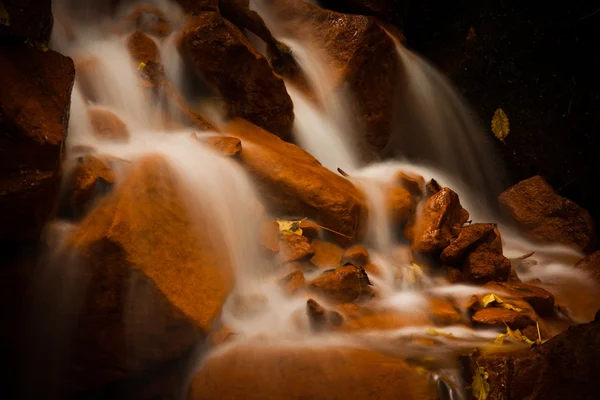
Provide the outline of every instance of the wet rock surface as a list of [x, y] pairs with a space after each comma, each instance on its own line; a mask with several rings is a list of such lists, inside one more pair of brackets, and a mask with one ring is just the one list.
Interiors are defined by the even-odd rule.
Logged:
[[239, 155], [242, 151], [242, 147], [241, 142], [239, 139], [233, 137], [225, 136], [199, 135], [195, 134], [192, 137], [200, 142], [205, 144], [220, 154], [226, 157], [235, 157]]
[[94, 135], [101, 139], [119, 142], [127, 142], [130, 138], [130, 133], [126, 124], [114, 113], [108, 110], [100, 108], [91, 108], [88, 112]]
[[[237, 120], [227, 125], [224, 130], [228, 134], [241, 139], [244, 150], [241, 156], [241, 162], [253, 177], [268, 204], [283, 215], [303, 215], [313, 219], [321, 225], [345, 235], [334, 237], [341, 242], [357, 240], [363, 232], [366, 207], [362, 195], [351, 182], [328, 170], [309, 154], [300, 148], [285, 142], [273, 135], [245, 121]], [[278, 166], [277, 170], [272, 169], [273, 164]]]
[[180, 37], [180, 48], [184, 56], [193, 63], [198, 74], [210, 85], [217, 89], [225, 101], [226, 107], [225, 114], [230, 117], [241, 117], [285, 139], [289, 138], [294, 117], [293, 106], [282, 79], [274, 74], [266, 59], [256, 52], [240, 31], [230, 23], [214, 12], [203, 12], [189, 22]]
[[457, 265], [463, 260], [468, 252], [481, 243], [490, 243], [496, 238], [495, 227], [493, 224], [472, 224], [461, 228], [460, 232], [457, 238], [451, 242], [449, 246], [444, 249], [440, 255], [440, 259], [442, 263], [450, 265]]
[[281, 255], [286, 262], [299, 261], [311, 258], [315, 253], [314, 249], [307, 238], [301, 235], [291, 234], [281, 234], [279, 237], [279, 246]]
[[509, 296], [519, 298], [530, 304], [535, 310], [539, 314], [543, 316], [549, 316], [554, 314], [554, 297], [551, 293], [544, 289], [536, 286], [518, 282], [490, 282], [483, 287], [495, 293], [507, 293]]
[[510, 260], [505, 257], [495, 249], [488, 245], [481, 245], [471, 253], [468, 256], [462, 268], [463, 274], [463, 278], [468, 281], [476, 283], [485, 283], [491, 281], [507, 281], [511, 268]]
[[36, 239], [45, 223], [52, 213], [59, 188], [59, 174], [64, 141], [66, 137], [70, 107], [70, 98], [74, 80], [74, 69], [72, 60], [51, 50], [43, 52], [33, 47], [19, 44], [3, 43], [0, 48], [0, 146], [2, 153], [0, 160], [0, 214], [2, 221], [0, 229], [0, 239], [5, 240]]
[[361, 274], [360, 270], [353, 266], [342, 266], [330, 271], [326, 271], [320, 276], [308, 282], [308, 288], [313, 291], [321, 295], [330, 301], [338, 303], [344, 303], [351, 302], [359, 297], [364, 291], [366, 284], [363, 274]]
[[499, 200], [514, 220], [535, 238], [544, 242], [559, 243], [572, 247], [581, 251], [588, 252], [594, 248], [596, 241], [594, 229], [594, 223], [589, 213], [572, 201], [558, 195], [548, 183], [540, 176], [536, 176], [516, 184], [500, 195]]

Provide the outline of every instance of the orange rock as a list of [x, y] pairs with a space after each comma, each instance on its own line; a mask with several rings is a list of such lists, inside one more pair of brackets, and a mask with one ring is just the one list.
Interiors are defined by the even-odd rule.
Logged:
[[363, 292], [366, 283], [360, 271], [355, 266], [343, 266], [329, 272], [325, 272], [319, 277], [314, 279], [308, 283], [309, 289], [333, 302], [340, 303], [350, 302], [358, 298]]
[[273, 253], [277, 253], [280, 251], [279, 240], [279, 226], [277, 221], [271, 220], [272, 221], [267, 221], [262, 224], [260, 230], [260, 243], [262, 247]]
[[589, 213], [572, 201], [558, 195], [548, 183], [540, 176], [535, 176], [518, 183], [501, 194], [499, 200], [515, 221], [535, 238], [541, 241], [555, 243], [560, 243], [585, 252], [593, 250], [596, 240], [593, 220]]
[[181, 34], [179, 40], [179, 46], [185, 58], [192, 62], [198, 74], [210, 85], [218, 89], [225, 102], [226, 113], [227, 117], [242, 117], [283, 138], [289, 138], [294, 118], [293, 104], [286, 90], [283, 79], [274, 74], [266, 59], [254, 50], [243, 34], [235, 26], [215, 12], [203, 12], [190, 21]]
[[159, 51], [157, 45], [153, 40], [142, 32], [138, 30], [131, 34], [127, 39], [127, 47], [132, 58], [136, 64], [143, 63], [148, 64], [150, 61], [159, 62]]
[[468, 281], [480, 284], [495, 280], [498, 281], [506, 281], [511, 271], [511, 265], [509, 260], [489, 245], [481, 245], [469, 254], [463, 267], [463, 278]]
[[428, 300], [429, 304], [429, 314], [432, 320], [435, 324], [444, 325], [454, 325], [460, 323], [462, 319], [461, 315], [451, 303], [437, 298], [431, 298]]
[[378, 152], [388, 144], [392, 131], [395, 108], [394, 103], [394, 90], [399, 74], [399, 66], [394, 42], [378, 24], [375, 19], [357, 15], [342, 14], [323, 9], [306, 1], [286, 0], [277, 0], [271, 2], [275, 18], [282, 22], [283, 35], [294, 37], [310, 37], [322, 52], [327, 64], [331, 69], [329, 76], [330, 80], [318, 89], [326, 93], [337, 90], [344, 86], [352, 95], [349, 105], [350, 124], [360, 127], [361, 137], [352, 137], [365, 152]]
[[315, 251], [306, 237], [294, 234], [280, 234], [279, 239], [280, 253], [283, 257], [286, 262], [304, 260], [312, 257]]
[[99, 138], [113, 141], [124, 142], [129, 141], [130, 135], [129, 129], [121, 119], [112, 112], [101, 108], [90, 108], [88, 113], [93, 130], [93, 133]]
[[282, 286], [284, 291], [289, 294], [292, 295], [303, 289], [305, 285], [305, 278], [303, 273], [300, 268], [284, 277], [281, 281]]
[[494, 232], [496, 236], [494, 240], [491, 242], [491, 246], [497, 250], [500, 254], [503, 254], [503, 244], [500, 232], [497, 225], [496, 225], [494, 229]]
[[61, 215], [77, 218], [81, 215], [97, 196], [100, 196], [108, 192], [115, 182], [115, 177], [111, 166], [104, 159], [89, 155], [78, 157], [75, 165], [66, 176], [61, 198]]
[[429, 198], [420, 212], [415, 223], [411, 240], [411, 246], [414, 251], [425, 253], [434, 253], [442, 250], [450, 244], [453, 239], [457, 237], [462, 226], [468, 218], [468, 213], [462, 208], [457, 194], [448, 188], [444, 188]]
[[[68, 125], [71, 94], [75, 73], [73, 63], [71, 59], [51, 50], [43, 52], [32, 46], [20, 45], [5, 43], [0, 48], [0, 172], [0, 241], [37, 240], [44, 226], [53, 213], [60, 186], [60, 167]], [[14, 33], [19, 23], [32, 27], [27, 36], [34, 40], [40, 29], [46, 29], [52, 25], [52, 16], [49, 3], [38, 9], [24, 6], [22, 2], [4, 2], [11, 19], [10, 31]], [[34, 13], [47, 11], [49, 18], [47, 27], [44, 21], [21, 18]], [[0, 36], [3, 36], [5, 26], [0, 23]], [[46, 41], [50, 34], [48, 29], [44, 36]], [[25, 40], [17, 39], [21, 44]]]
[[504, 308], [483, 308], [475, 313], [472, 317], [473, 324], [479, 326], [484, 326], [490, 328], [501, 328], [507, 325], [512, 329], [523, 329], [529, 325], [536, 325], [537, 318], [534, 313], [526, 312], [518, 312]]
[[316, 239], [311, 242], [312, 247], [315, 249], [315, 253], [311, 259], [311, 263], [319, 267], [324, 268], [335, 268], [341, 266], [340, 261], [342, 257], [343, 249], [336, 244]]
[[347, 318], [348, 319], [355, 319], [361, 316], [362, 314], [361, 308], [357, 305], [353, 303], [344, 303], [338, 305], [337, 308], [343, 316]]
[[311, 221], [304, 220], [300, 222], [299, 227], [303, 231], [303, 235], [309, 239], [310, 240], [318, 239], [320, 236], [322, 230], [320, 226], [317, 224]]
[[496, 227], [492, 224], [472, 224], [461, 228], [460, 232], [457, 238], [450, 243], [442, 252], [440, 256], [440, 262], [450, 265], [458, 265], [463, 261], [469, 251], [481, 243], [491, 243], [496, 239], [495, 232]]
[[391, 186], [386, 191], [386, 205], [390, 222], [394, 225], [402, 225], [406, 224], [413, 214], [414, 208], [414, 202], [409, 191], [403, 187]]
[[396, 175], [394, 180], [402, 187], [406, 189], [414, 199], [419, 199], [423, 196], [425, 188], [425, 181], [423, 177], [419, 175], [413, 174], [408, 174], [400, 170]]
[[363, 267], [369, 263], [369, 254], [367, 249], [363, 246], [355, 246], [346, 250], [342, 256], [341, 261], [341, 265], [351, 264], [357, 267]]
[[343, 323], [343, 317], [337, 312], [324, 309], [319, 303], [310, 298], [307, 302], [306, 312], [309, 320], [309, 324], [312, 331], [316, 332], [329, 331]]
[[298, 347], [237, 345], [208, 359], [201, 369], [193, 377], [187, 398], [191, 400], [236, 399], [254, 400], [275, 399], [285, 399], [294, 400], [311, 399], [332, 400], [336, 399], [353, 400], [377, 399], [382, 400], [397, 399], [400, 392], [403, 400], [432, 400], [436, 398], [435, 391], [428, 383], [428, 376], [418, 373], [400, 359], [386, 356], [381, 353], [364, 349], [325, 347]]
[[490, 282], [483, 287], [495, 293], [506, 293], [512, 297], [522, 299], [531, 305], [540, 316], [549, 316], [554, 315], [554, 296], [546, 290], [540, 287], [518, 282], [512, 282], [508, 283], [502, 282]]
[[463, 281], [463, 276], [462, 272], [458, 269], [450, 266], [445, 266], [446, 274], [446, 280], [450, 283], [459, 283]]
[[200, 135], [194, 134], [193, 133], [193, 137], [200, 142], [204, 143], [217, 152], [222, 155], [226, 157], [237, 157], [242, 151], [241, 141], [237, 138], [226, 136]]
[[298, 215], [313, 219], [319, 224], [342, 234], [331, 237], [343, 244], [358, 240], [365, 230], [366, 206], [362, 193], [349, 181], [325, 168], [312, 156], [297, 146], [285, 142], [273, 135], [246, 121], [238, 119], [226, 125], [222, 131], [241, 139], [244, 150], [240, 157], [242, 163], [254, 178], [263, 197], [275, 212], [284, 215]]
[[[189, 351], [210, 332], [213, 321], [219, 316], [222, 306], [233, 286], [233, 272], [224, 250], [225, 246], [214, 233], [215, 222], [212, 215], [202, 213], [201, 208], [188, 208], [177, 175], [161, 156], [148, 155], [132, 164], [125, 177], [101, 203], [89, 213], [66, 243], [65, 257], [76, 256], [76, 263], [67, 263], [70, 282], [77, 287], [84, 287], [87, 295], [83, 302], [76, 330], [73, 334], [73, 352], [75, 356], [73, 378], [79, 389], [95, 387], [122, 379], [127, 379], [154, 368]], [[192, 221], [202, 221], [192, 227]], [[136, 343], [133, 348], [126, 343]]]
[[383, 277], [383, 272], [379, 266], [370, 262], [363, 267], [369, 276], [382, 277]]

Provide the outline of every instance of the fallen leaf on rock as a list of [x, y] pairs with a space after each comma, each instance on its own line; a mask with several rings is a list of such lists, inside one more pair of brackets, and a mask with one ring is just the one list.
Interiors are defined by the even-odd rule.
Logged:
[[276, 220], [279, 226], [279, 231], [283, 234], [289, 234], [302, 235], [303, 232], [302, 229], [299, 227], [300, 223], [305, 219], [293, 221], [287, 220], [278, 220], [280, 219]]
[[4, 25], [8, 27], [10, 26], [10, 17], [2, 2], [0, 2], [0, 25]]
[[511, 304], [506, 302], [503, 300], [498, 296], [493, 293], [491, 293], [487, 295], [482, 299], [482, 304], [484, 308], [493, 303], [495, 303], [507, 309], [512, 310], [518, 312], [524, 311], [520, 308], [516, 307]]
[[147, 64], [144, 62], [140, 62], [137, 69], [138, 71], [143, 70], [146, 68]]
[[487, 380], [489, 376], [487, 372], [483, 368], [478, 366], [475, 371], [473, 376], [472, 389], [473, 397], [479, 400], [486, 400], [489, 394], [490, 390], [490, 386]]
[[503, 344], [505, 339], [508, 338], [514, 339], [516, 341], [521, 341], [530, 345], [534, 344], [535, 342], [529, 339], [527, 336], [523, 335], [519, 329], [512, 331], [510, 327], [506, 326], [506, 333], [500, 333], [494, 341], [494, 344], [501, 345]]
[[491, 122], [492, 131], [497, 138], [501, 141], [504, 142], [506, 138], [510, 131], [510, 125], [509, 120], [505, 112], [499, 107], [495, 112]]

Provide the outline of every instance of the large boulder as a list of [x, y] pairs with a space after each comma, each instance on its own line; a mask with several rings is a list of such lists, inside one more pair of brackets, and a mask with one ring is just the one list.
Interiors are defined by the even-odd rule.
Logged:
[[197, 72], [207, 83], [217, 89], [224, 99], [227, 117], [242, 117], [283, 138], [289, 138], [294, 118], [293, 104], [282, 79], [273, 72], [267, 60], [255, 50], [241, 32], [233, 25], [215, 12], [203, 12], [190, 21], [180, 36], [179, 47], [186, 60], [194, 65]]
[[374, 18], [357, 15], [343, 14], [323, 9], [304, 1], [288, 0], [275, 0], [273, 10], [276, 16], [282, 23], [285, 35], [302, 39], [310, 38], [326, 58], [327, 65], [331, 67], [328, 86], [318, 89], [325, 91], [347, 88], [351, 94], [349, 115], [361, 136], [358, 140], [366, 141], [371, 149], [380, 151], [388, 144], [392, 130], [394, 111], [394, 89], [399, 72], [399, 64], [394, 42], [378, 24]]
[[74, 357], [70, 377], [70, 390], [80, 390], [131, 378], [187, 353], [209, 333], [233, 284], [233, 277], [223, 245], [214, 233], [216, 222], [197, 208], [188, 208], [176, 173], [161, 156], [150, 155], [135, 161], [125, 177], [101, 203], [88, 214], [77, 229], [68, 239], [62, 251], [64, 258], [59, 275], [69, 277], [72, 286], [84, 291], [81, 301], [81, 308], [72, 340]]
[[54, 22], [51, 5], [51, 0], [3, 0], [0, 4], [0, 38], [7, 37], [11, 37], [18, 38], [21, 43], [25, 39], [29, 39], [30, 42], [39, 46], [47, 44], [50, 38]]
[[559, 243], [587, 253], [595, 248], [595, 240], [594, 223], [589, 213], [575, 203], [557, 194], [542, 176], [535, 176], [518, 183], [501, 194], [499, 200], [513, 219], [536, 239], [546, 242]]
[[72, 60], [51, 50], [44, 52], [26, 45], [4, 43], [0, 51], [0, 163], [0, 240], [37, 239], [42, 228], [53, 210], [59, 187], [61, 155], [68, 125], [71, 93], [74, 81], [74, 68]]
[[311, 399], [334, 400], [334, 399], [359, 400], [376, 398], [382, 400], [397, 399], [400, 393], [404, 400], [424, 400], [436, 398], [434, 389], [428, 385], [428, 374], [419, 374], [402, 360], [381, 354], [372, 350], [345, 348], [261, 346], [238, 346], [223, 353], [216, 354], [208, 360], [192, 380], [188, 400], [217, 399], [244, 399], [248, 400], [271, 399], [288, 399], [292, 400]]
[[241, 140], [244, 150], [240, 156], [241, 162], [255, 179], [259, 191], [274, 211], [286, 215], [311, 218], [319, 224], [342, 234], [332, 236], [343, 243], [358, 240], [364, 232], [366, 213], [365, 199], [360, 191], [349, 181], [324, 167], [312, 156], [297, 146], [285, 142], [274, 135], [244, 120], [236, 119], [222, 128], [224, 132]]

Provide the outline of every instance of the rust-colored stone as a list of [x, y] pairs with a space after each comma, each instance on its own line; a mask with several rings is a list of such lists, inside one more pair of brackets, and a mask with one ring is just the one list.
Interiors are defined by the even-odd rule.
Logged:
[[[74, 389], [98, 387], [109, 382], [130, 378], [188, 352], [211, 331], [212, 322], [217, 318], [233, 284], [233, 272], [230, 267], [224, 245], [214, 233], [214, 216], [204, 213], [198, 208], [191, 209], [186, 205], [177, 175], [161, 156], [148, 155], [132, 164], [126, 176], [100, 204], [89, 213], [66, 243], [65, 257], [75, 254], [76, 262], [63, 265], [71, 285], [85, 288], [86, 294], [72, 340]], [[192, 221], [203, 221], [192, 226]]]
[[461, 205], [457, 194], [450, 189], [444, 188], [429, 198], [420, 212], [414, 225], [411, 241], [411, 246], [413, 250], [423, 253], [435, 253], [441, 251], [450, 244], [453, 239], [457, 237], [462, 226], [468, 217]]
[[462, 269], [463, 273], [463, 278], [468, 281], [481, 284], [494, 280], [499, 281], [505, 281], [507, 280], [511, 270], [510, 260], [497, 252], [494, 248], [489, 245], [481, 245], [468, 255]]
[[513, 297], [519, 298], [525, 301], [531, 305], [540, 316], [549, 316], [554, 315], [554, 296], [546, 290], [540, 287], [518, 282], [490, 282], [483, 287], [488, 289], [492, 292], [497, 293], [501, 296], [502, 292], [506, 293]]
[[535, 176], [518, 183], [501, 194], [499, 198], [500, 203], [504, 206], [514, 220], [534, 237], [540, 241], [563, 244], [584, 252], [593, 251], [596, 240], [593, 221], [589, 213], [572, 201], [558, 195], [548, 183], [540, 176]]
[[279, 240], [279, 225], [276, 221], [272, 220], [270, 221], [266, 221], [261, 224], [259, 238], [261, 246], [270, 252], [274, 253], [278, 253], [280, 251]]
[[431, 298], [428, 300], [429, 306], [429, 314], [432, 320], [435, 324], [444, 325], [453, 325], [457, 324], [461, 322], [462, 318], [460, 314], [454, 306], [449, 302], [441, 299], [435, 298]]
[[311, 245], [307, 238], [301, 235], [291, 234], [279, 234], [279, 241], [280, 253], [286, 263], [287, 262], [305, 260], [311, 257], [315, 252], [314, 248]]
[[425, 188], [425, 181], [423, 177], [419, 175], [407, 173], [400, 171], [395, 175], [395, 180], [399, 185], [408, 190], [412, 197], [416, 200], [420, 199], [423, 196]]
[[414, 201], [409, 191], [403, 187], [395, 186], [389, 186], [386, 191], [386, 207], [390, 223], [395, 226], [406, 224], [413, 214], [414, 208]]
[[239, 138], [244, 149], [240, 157], [242, 163], [254, 178], [265, 201], [279, 215], [296, 215], [310, 218], [319, 224], [340, 233], [331, 235], [332, 239], [344, 244], [359, 240], [364, 231], [367, 209], [363, 195], [351, 182], [325, 168], [312, 156], [297, 146], [284, 142], [275, 136], [244, 120], [237, 119], [227, 124], [223, 129], [227, 134]]
[[179, 42], [180, 48], [185, 58], [194, 64], [197, 72], [207, 83], [218, 90], [225, 101], [226, 115], [230, 117], [242, 117], [283, 138], [289, 138], [294, 118], [292, 101], [287, 92], [283, 80], [272, 71], [266, 59], [254, 50], [242, 33], [233, 25], [214, 12], [203, 12], [190, 21], [182, 33]]
[[[70, 108], [70, 101], [75, 73], [73, 63], [70, 59], [51, 50], [44, 52], [24, 44], [7, 42], [0, 47], [0, 167], [0, 240], [36, 240], [45, 224], [53, 212], [59, 189], [61, 156], [67, 131]], [[11, 2], [14, 7], [24, 7], [25, 2]], [[44, 12], [42, 8], [33, 12]], [[22, 20], [28, 24], [34, 22]]]
[[346, 250], [343, 254], [341, 260], [341, 265], [351, 264], [352, 265], [363, 268], [368, 264], [370, 260], [368, 250], [363, 246], [355, 246]]
[[322, 348], [308, 347], [286, 347], [274, 345], [256, 347], [238, 345], [224, 352], [209, 358], [192, 380], [188, 400], [229, 399], [262, 400], [267, 399], [287, 399], [292, 400], [313, 399], [332, 400], [336, 399], [357, 400], [376, 398], [380, 400], [388, 400], [397, 399], [400, 392], [404, 400], [432, 400], [437, 398], [434, 390], [429, 384], [427, 375], [419, 374], [400, 359], [386, 356], [378, 352], [362, 349], [328, 347]]
[[159, 62], [159, 51], [157, 45], [152, 39], [142, 32], [138, 30], [131, 34], [127, 39], [127, 47], [132, 58], [137, 63], [144, 63], [146, 64], [151, 61]]
[[490, 328], [501, 328], [506, 325], [513, 329], [522, 329], [530, 325], [536, 325], [536, 318], [535, 314], [527, 311], [519, 312], [504, 308], [487, 307], [477, 311], [472, 317], [473, 324], [479, 326], [484, 326]]
[[303, 273], [300, 268], [284, 277], [281, 282], [283, 289], [286, 293], [291, 295], [295, 294], [303, 289], [305, 285], [305, 278]]
[[101, 108], [90, 108], [88, 112], [94, 135], [102, 139], [120, 142], [127, 142], [130, 138], [130, 134], [129, 130], [123, 121], [116, 115], [112, 112]]
[[336, 244], [329, 242], [316, 239], [311, 242], [312, 247], [315, 249], [315, 253], [311, 259], [311, 263], [319, 267], [324, 268], [335, 268], [341, 266], [340, 262], [342, 255], [343, 249]]
[[308, 283], [308, 288], [330, 301], [338, 303], [344, 303], [351, 302], [359, 297], [363, 293], [363, 288], [366, 284], [360, 271], [355, 266], [343, 266], [331, 271], [323, 273], [321, 276], [314, 279]]
[[469, 251], [481, 243], [490, 243], [496, 238], [495, 233], [495, 226], [492, 224], [483, 224], [472, 224], [461, 228], [460, 232], [457, 238], [450, 243], [450, 245], [443, 250], [440, 256], [441, 262], [450, 265], [459, 265], [464, 259]]
[[241, 141], [237, 138], [226, 136], [202, 135], [192, 134], [194, 138], [200, 142], [205, 144], [220, 154], [226, 157], [237, 157], [242, 152], [242, 148]]

